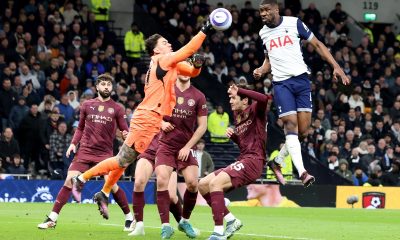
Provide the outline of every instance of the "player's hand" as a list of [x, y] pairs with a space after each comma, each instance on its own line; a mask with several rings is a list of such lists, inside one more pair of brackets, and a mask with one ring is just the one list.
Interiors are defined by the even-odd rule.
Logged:
[[233, 84], [229, 87], [228, 91], [229, 97], [235, 97], [237, 94], [239, 89], [238, 88], [235, 84]]
[[185, 161], [187, 161], [189, 155], [191, 150], [189, 147], [183, 147], [179, 152], [178, 156], [178, 160]]
[[259, 80], [265, 73], [262, 69], [262, 67], [258, 67], [260, 68], [255, 68], [257, 69], [253, 70], [253, 75], [256, 80]]
[[234, 133], [234, 129], [233, 129], [229, 127], [226, 129], [226, 136], [229, 138], [231, 138]]
[[174, 126], [169, 122], [162, 121], [161, 129], [165, 132], [167, 133], [173, 130], [174, 130]]
[[203, 65], [206, 59], [204, 55], [196, 53], [196, 55], [195, 53], [191, 59], [191, 61], [194, 67], [197, 68], [201, 68]]
[[71, 153], [72, 152], [76, 153], [76, 145], [72, 144], [71, 143], [66, 152], [66, 157], [69, 157]]
[[125, 140], [126, 139], [128, 135], [128, 131], [124, 130], [123, 132], [122, 130], [122, 139]]
[[333, 71], [333, 77], [336, 81], [338, 77], [343, 81], [341, 82], [345, 85], [349, 85], [350, 84], [350, 80], [345, 74], [342, 69], [338, 66], [339, 67], [335, 67]]
[[206, 22], [203, 25], [201, 29], [201, 31], [205, 34], [206, 34], [210, 33], [212, 29], [214, 29], [211, 24], [209, 17]]

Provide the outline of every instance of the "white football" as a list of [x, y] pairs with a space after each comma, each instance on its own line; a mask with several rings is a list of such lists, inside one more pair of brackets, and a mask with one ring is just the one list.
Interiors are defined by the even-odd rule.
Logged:
[[214, 29], [221, 31], [223, 31], [227, 29], [231, 26], [232, 22], [232, 16], [230, 12], [227, 9], [223, 8], [218, 8], [214, 10], [213, 10], [210, 15], [210, 22]]

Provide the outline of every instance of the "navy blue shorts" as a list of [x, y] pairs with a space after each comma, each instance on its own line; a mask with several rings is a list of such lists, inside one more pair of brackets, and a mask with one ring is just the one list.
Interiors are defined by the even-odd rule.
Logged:
[[298, 112], [312, 112], [311, 84], [306, 73], [305, 73], [298, 76], [292, 77], [286, 80], [273, 82], [274, 100], [275, 104], [277, 108], [279, 117], [295, 114]]

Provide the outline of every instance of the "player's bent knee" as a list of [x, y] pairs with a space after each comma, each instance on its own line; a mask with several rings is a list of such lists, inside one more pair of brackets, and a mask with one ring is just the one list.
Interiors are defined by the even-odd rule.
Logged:
[[198, 182], [193, 180], [194, 181], [190, 181], [186, 182], [187, 188], [190, 192], [196, 192], [199, 186]]
[[138, 155], [138, 152], [127, 145], [125, 144], [123, 144], [117, 156], [116, 156], [120, 166], [122, 167], [126, 167], [130, 165], [133, 161], [135, 161]]

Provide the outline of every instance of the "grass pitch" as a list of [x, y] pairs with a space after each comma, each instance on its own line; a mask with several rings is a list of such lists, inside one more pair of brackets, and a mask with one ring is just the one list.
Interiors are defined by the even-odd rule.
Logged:
[[[300, 208], [296, 209], [251, 207], [232, 207], [231, 210], [234, 215], [242, 220], [244, 227], [230, 239], [241, 239], [245, 240], [256, 239], [296, 239], [300, 240], [329, 239], [400, 239], [400, 211], [392, 210], [339, 209], [327, 208]], [[62, 211], [55, 230], [37, 230], [37, 224], [42, 222], [51, 209], [53, 204], [27, 203], [0, 203], [0, 239], [21, 239], [25, 240], [36, 239], [92, 239], [96, 240], [131, 239], [123, 230], [124, 216], [117, 205], [110, 205], [110, 220], [103, 220], [97, 210], [97, 205], [91, 204], [67, 204]], [[207, 239], [213, 229], [213, 222], [210, 207], [196, 207], [191, 220], [192, 224], [201, 231], [200, 239]], [[156, 206], [146, 204], [144, 218], [146, 235], [136, 239], [160, 239], [160, 222]], [[171, 222], [176, 231], [172, 239], [188, 239], [185, 235], [177, 230], [175, 221], [171, 215]]]

